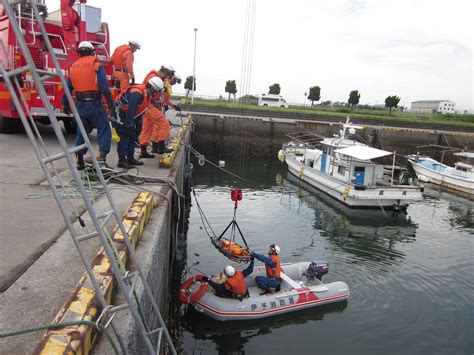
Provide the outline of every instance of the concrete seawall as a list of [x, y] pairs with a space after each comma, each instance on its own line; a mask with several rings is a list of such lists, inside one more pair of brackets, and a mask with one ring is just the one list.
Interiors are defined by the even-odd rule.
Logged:
[[[201, 114], [193, 114], [196, 124], [196, 132], [194, 144], [201, 153], [208, 155], [236, 155], [244, 157], [274, 158], [283, 143], [290, 139], [286, 135], [307, 130], [323, 136], [330, 137], [341, 129], [340, 124], [293, 120], [269, 119], [253, 117], [229, 117]], [[474, 147], [474, 133], [450, 132], [391, 127], [371, 126], [362, 126], [365, 128], [357, 131], [358, 138], [375, 147], [392, 151], [396, 150], [398, 154], [406, 155], [416, 153], [416, 146], [432, 144], [443, 145], [448, 145], [455, 148]], [[449, 164], [449, 160], [444, 160]]]

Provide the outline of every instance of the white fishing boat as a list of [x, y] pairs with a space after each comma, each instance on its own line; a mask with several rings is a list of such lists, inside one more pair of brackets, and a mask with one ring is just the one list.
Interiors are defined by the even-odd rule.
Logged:
[[455, 190], [470, 194], [474, 194], [474, 152], [461, 152], [453, 154], [464, 161], [457, 161], [452, 168], [429, 157], [417, 155], [410, 155], [408, 160], [412, 165], [418, 179], [423, 182], [428, 182]]
[[388, 156], [393, 154], [393, 162], [391, 166], [395, 167], [395, 152], [391, 152], [374, 148], [347, 137], [348, 134], [355, 134], [357, 129], [363, 128], [351, 124], [348, 118], [341, 131], [332, 138], [324, 138], [319, 142], [320, 148], [316, 148], [312, 143], [291, 141], [283, 146], [278, 155], [280, 160], [286, 162], [289, 172], [304, 181], [351, 208], [367, 208], [406, 209], [409, 203], [422, 198], [422, 188], [415, 186], [399, 184], [394, 181], [394, 168], [388, 180], [384, 178], [384, 164], [373, 162], [374, 159]]

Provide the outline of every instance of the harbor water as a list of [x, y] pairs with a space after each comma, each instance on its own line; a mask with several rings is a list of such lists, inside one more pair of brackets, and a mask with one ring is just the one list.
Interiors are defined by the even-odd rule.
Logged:
[[[410, 204], [406, 214], [377, 210], [350, 210], [306, 185], [302, 186], [297, 179], [286, 172], [286, 165], [274, 160], [236, 160], [226, 160], [226, 169], [245, 179], [239, 179], [208, 164], [201, 167], [196, 164], [193, 179], [197, 199], [215, 234], [219, 235], [232, 219], [234, 205], [230, 198], [230, 188], [243, 188], [243, 198], [237, 210], [237, 220], [250, 248], [257, 252], [266, 253], [270, 244], [275, 243], [281, 247], [281, 262], [329, 261], [329, 273], [323, 281], [345, 281], [349, 286], [352, 296], [345, 302], [256, 321], [219, 322], [207, 318], [190, 307], [181, 307], [179, 350], [184, 354], [458, 354], [472, 354], [474, 350], [474, 202], [467, 198], [426, 185], [423, 200]], [[184, 269], [182, 280], [193, 274], [217, 274], [228, 263], [241, 269], [246, 266], [230, 262], [212, 246], [193, 197], [188, 223], [187, 241], [183, 251]]]

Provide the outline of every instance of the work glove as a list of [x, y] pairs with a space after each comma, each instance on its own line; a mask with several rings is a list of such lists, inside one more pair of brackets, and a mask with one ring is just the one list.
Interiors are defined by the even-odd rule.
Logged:
[[209, 280], [209, 277], [205, 276], [202, 278], [202, 282], [206, 282], [206, 284]]
[[132, 78], [131, 81], [130, 85], [131, 83], [131, 85], [135, 85], [135, 78]]
[[169, 107], [168, 105], [167, 105], [163, 107], [163, 111], [166, 113], [168, 111]]
[[173, 108], [177, 111], [180, 112], [181, 112], [181, 110], [180, 106], [176, 105], [175, 104]]
[[71, 113], [71, 112], [70, 108], [68, 104], [63, 104], [62, 109], [63, 113], [67, 115], [70, 115]]

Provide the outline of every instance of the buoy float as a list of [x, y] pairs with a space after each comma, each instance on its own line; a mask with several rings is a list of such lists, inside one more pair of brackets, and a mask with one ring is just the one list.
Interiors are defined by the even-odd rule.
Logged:
[[[209, 286], [206, 282], [202, 282], [204, 278], [206, 276], [198, 274], [188, 279], [181, 285], [179, 298], [182, 303], [187, 304], [191, 302], [194, 302], [198, 300], [203, 296]], [[192, 293], [188, 292], [191, 286], [197, 282], [201, 282], [201, 284], [198, 290]]]

